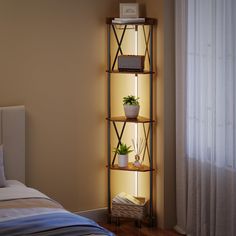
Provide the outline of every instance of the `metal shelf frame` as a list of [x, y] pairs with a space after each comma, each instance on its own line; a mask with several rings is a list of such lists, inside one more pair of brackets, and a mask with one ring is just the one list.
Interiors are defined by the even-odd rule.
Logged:
[[[108, 205], [108, 209], [109, 217], [111, 214], [111, 170], [123, 170], [114, 165], [115, 157], [111, 158], [111, 123], [114, 126], [118, 140], [118, 146], [121, 141], [124, 130], [127, 122], [138, 123], [143, 123], [143, 126], [145, 134], [145, 141], [146, 143], [145, 152], [147, 148], [147, 151], [149, 159], [149, 167], [144, 171], [148, 171], [150, 176], [149, 181], [150, 186], [149, 201], [149, 215], [148, 215], [150, 224], [153, 225], [154, 218], [153, 215], [153, 170], [154, 172], [153, 163], [153, 127], [154, 123], [153, 116], [153, 76], [154, 72], [153, 67], [153, 33], [154, 27], [157, 23], [156, 19], [147, 18], [146, 23], [128, 24], [112, 24], [112, 18], [107, 18], [107, 71], [106, 69], [107, 75], [107, 164], [108, 188], [107, 195]], [[150, 92], [149, 105], [150, 109], [148, 118], [145, 118], [145, 122], [141, 122], [137, 119], [133, 120], [128, 120], [123, 117], [111, 117], [111, 81], [113, 73], [125, 73], [127, 72], [120, 72], [115, 69], [117, 63], [117, 59], [119, 54], [123, 55], [122, 44], [125, 34], [126, 30], [137, 30], [138, 26], [143, 31], [145, 43], [145, 58], [148, 62], [149, 68], [147, 69], [145, 74], [149, 77], [149, 88]], [[114, 58], [111, 58], [111, 35], [113, 32], [116, 40], [117, 48]], [[122, 130], [119, 135], [115, 122], [123, 122]], [[120, 40], [118, 37], [117, 30], [122, 30]], [[146, 131], [145, 127], [145, 123], [149, 124], [148, 130]], [[125, 171], [135, 171], [128, 168], [124, 168]], [[148, 27], [148, 32], [145, 31], [145, 27]], [[141, 74], [137, 72], [137, 75]], [[129, 74], [128, 70], [127, 74]]]

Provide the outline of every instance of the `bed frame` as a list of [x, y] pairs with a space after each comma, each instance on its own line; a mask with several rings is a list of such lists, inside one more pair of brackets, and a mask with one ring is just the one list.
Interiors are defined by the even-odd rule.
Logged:
[[3, 144], [4, 158], [4, 162], [5, 174], [7, 179], [13, 179], [21, 181], [19, 182], [25, 183], [25, 106], [12, 106], [10, 107], [0, 107], [0, 144]]

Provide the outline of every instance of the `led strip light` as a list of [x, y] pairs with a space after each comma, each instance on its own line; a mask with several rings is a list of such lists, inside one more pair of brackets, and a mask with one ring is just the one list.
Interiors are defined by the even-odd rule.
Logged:
[[[138, 55], [138, 26], [135, 26], [135, 44], [134, 42], [135, 50], [134, 48], [135, 55]], [[138, 97], [138, 77], [135, 73], [134, 83], [134, 87], [135, 91], [134, 92], [136, 97]], [[138, 196], [138, 173], [139, 172], [135, 171], [135, 196]], [[133, 124], [135, 125], [135, 142], [138, 143], [138, 125], [137, 123]]]

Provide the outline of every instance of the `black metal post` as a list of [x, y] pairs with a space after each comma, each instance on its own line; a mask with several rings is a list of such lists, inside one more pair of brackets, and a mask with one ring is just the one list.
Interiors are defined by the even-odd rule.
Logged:
[[[107, 123], [107, 141], [108, 139], [107, 148], [107, 159], [108, 165], [107, 169], [108, 179], [108, 191], [107, 195], [108, 201], [108, 210], [109, 216], [111, 213], [111, 184], [110, 177], [111, 179], [110, 173], [111, 175], [110, 170], [109, 165], [110, 167], [111, 153], [111, 148], [110, 135], [111, 137], [110, 130], [110, 122], [108, 118], [108, 120]], [[107, 61], [108, 71], [110, 71], [111, 67], [111, 51], [110, 53], [111, 48], [110, 43], [111, 45], [110, 33], [111, 31], [110, 26], [111, 28], [110, 24], [106, 27], [108, 27], [107, 34], [107, 51]], [[109, 119], [111, 117], [111, 104], [110, 100], [111, 96], [111, 88], [110, 90], [111, 85], [110, 83], [111, 76], [109, 72], [107, 74], [107, 95], [108, 93], [107, 102], [107, 109], [108, 117]]]
[[[150, 65], [150, 72], [151, 70], [150, 79], [150, 120], [153, 120], [153, 72], [152, 74], [153, 70], [153, 25], [150, 25], [150, 60], [151, 58]], [[153, 171], [150, 171], [150, 220], [151, 226], [153, 223]], [[153, 169], [153, 122], [151, 122], [150, 125], [150, 169]]]

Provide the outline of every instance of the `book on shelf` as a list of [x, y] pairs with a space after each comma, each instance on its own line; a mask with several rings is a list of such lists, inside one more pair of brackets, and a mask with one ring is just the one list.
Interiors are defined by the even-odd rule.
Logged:
[[123, 192], [122, 192], [118, 194], [113, 198], [112, 202], [116, 203], [125, 204], [129, 204], [142, 205], [142, 202], [138, 199], [127, 193]]
[[124, 23], [122, 24], [127, 23], [143, 23], [145, 22], [145, 18], [114, 18], [112, 21], [112, 23], [116, 23], [120, 24]]

